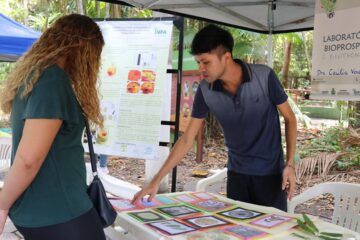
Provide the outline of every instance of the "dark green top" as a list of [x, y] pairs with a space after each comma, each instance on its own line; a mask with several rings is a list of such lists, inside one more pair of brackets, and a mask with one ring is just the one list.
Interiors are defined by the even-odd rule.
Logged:
[[81, 140], [84, 128], [84, 118], [71, 86], [69, 78], [65, 72], [55, 64], [44, 71], [35, 85], [31, 93], [25, 98], [19, 97], [23, 89], [20, 89], [13, 103], [11, 118], [13, 133], [13, 149], [12, 158], [13, 160], [21, 138], [25, 120], [28, 119], [62, 119], [63, 123], [37, 175], [31, 184], [12, 206], [9, 215], [15, 225], [26, 227], [39, 227], [62, 223], [77, 217], [90, 210], [92, 204], [86, 192], [87, 187], [86, 182], [86, 171], [84, 159], [84, 150], [82, 146]]

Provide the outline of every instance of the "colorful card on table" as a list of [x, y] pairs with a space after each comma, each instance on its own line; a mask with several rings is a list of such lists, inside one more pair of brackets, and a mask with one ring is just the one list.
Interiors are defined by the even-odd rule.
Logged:
[[261, 239], [269, 236], [269, 234], [265, 232], [258, 230], [254, 228], [249, 227], [240, 225], [236, 225], [236, 226], [225, 228], [222, 230], [224, 231], [243, 240], [250, 240]]
[[232, 223], [214, 216], [199, 216], [197, 217], [183, 218], [180, 220], [189, 224], [194, 227], [201, 229], [217, 227], [229, 225], [232, 225]]
[[179, 203], [179, 202], [175, 200], [170, 198], [171, 197], [163, 196], [156, 196], [155, 199], [160, 202], [164, 204], [164, 205], [173, 204]]
[[132, 212], [126, 213], [130, 216], [140, 221], [141, 222], [145, 223], [157, 221], [166, 220], [166, 218], [157, 213], [156, 213], [152, 211], [140, 211], [138, 212]]
[[238, 207], [233, 209], [220, 212], [216, 213], [219, 215], [229, 218], [237, 220], [246, 220], [255, 218], [260, 216], [264, 214], [264, 213], [259, 212], [242, 208]]
[[200, 231], [192, 232], [187, 234], [183, 236], [184, 239], [189, 240], [232, 240], [236, 238], [218, 229], [213, 229], [215, 230]]
[[176, 220], [165, 220], [167, 221], [163, 221], [150, 223], [145, 224], [155, 229], [159, 230], [159, 231], [168, 235], [175, 235], [182, 234], [193, 231], [197, 230], [196, 228], [189, 226]]
[[131, 204], [131, 200], [122, 198], [109, 198], [109, 200], [113, 207], [118, 211], [123, 211], [138, 210], [143, 208], [140, 206], [135, 205]]
[[216, 197], [208, 193], [204, 192], [195, 192], [190, 194], [202, 200], [206, 200], [211, 199], [217, 198]]
[[199, 208], [203, 209], [207, 211], [214, 212], [222, 210], [234, 206], [234, 204], [228, 203], [213, 199], [208, 199], [210, 200], [201, 201], [192, 203], [190, 204]]
[[137, 205], [141, 206], [143, 208], [147, 208], [154, 207], [162, 205], [162, 203], [157, 201], [157, 200], [148, 201], [148, 199], [146, 198], [141, 200], [140, 200], [138, 204]]
[[176, 195], [171, 197], [182, 202], [189, 203], [199, 201], [199, 199], [195, 197], [188, 194], [179, 194], [181, 195]]
[[275, 214], [271, 214], [273, 215], [263, 217], [259, 219], [253, 221], [249, 223], [253, 225], [266, 228], [271, 228], [275, 227], [292, 220], [293, 219], [292, 217], [288, 217]]
[[187, 215], [200, 213], [200, 211], [191, 207], [186, 205], [180, 204], [181, 205], [177, 205], [162, 207], [158, 207], [154, 209], [164, 214], [171, 217], [178, 217]]

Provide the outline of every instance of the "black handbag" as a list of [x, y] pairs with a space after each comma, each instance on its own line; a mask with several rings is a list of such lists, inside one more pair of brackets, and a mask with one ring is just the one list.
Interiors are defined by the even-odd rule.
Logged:
[[113, 224], [116, 218], [117, 214], [106, 195], [104, 187], [98, 176], [95, 155], [89, 125], [87, 120], [85, 120], [87, 140], [88, 142], [90, 156], [92, 171], [94, 177], [92, 182], [88, 187], [87, 192], [92, 202], [94, 207], [98, 214], [101, 221], [103, 227], [105, 228]]

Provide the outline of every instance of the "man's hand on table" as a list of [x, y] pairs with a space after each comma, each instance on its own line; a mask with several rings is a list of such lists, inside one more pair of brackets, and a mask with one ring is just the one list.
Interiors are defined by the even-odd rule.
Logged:
[[287, 192], [288, 198], [290, 201], [293, 197], [295, 191], [296, 181], [295, 175], [295, 171], [294, 167], [288, 166], [286, 166], [283, 171], [283, 175], [282, 190], [286, 190]]
[[155, 182], [156, 181], [151, 181], [149, 184], [142, 188], [142, 190], [141, 190], [135, 194], [133, 198], [131, 203], [134, 204], [136, 204], [146, 196], [149, 195], [148, 200], [148, 201], [152, 201], [156, 194], [157, 194], [159, 186], [159, 183]]

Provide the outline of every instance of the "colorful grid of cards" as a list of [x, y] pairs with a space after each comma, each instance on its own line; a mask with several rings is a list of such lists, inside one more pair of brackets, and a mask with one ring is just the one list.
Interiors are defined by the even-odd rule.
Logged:
[[285, 214], [275, 214], [268, 212], [249, 208], [249, 204], [246, 205], [218, 195], [205, 192], [181, 192], [183, 193], [162, 194], [157, 196], [151, 201], [144, 199], [135, 205], [131, 204], [131, 200], [120, 198], [112, 198], [110, 201], [123, 217], [130, 218], [134, 222], [144, 228], [152, 229], [160, 235], [169, 236], [173, 239], [198, 240], [225, 239], [223, 240], [240, 239], [248, 240], [257, 239], [263, 239], [273, 237], [277, 234], [287, 232], [291, 235], [293, 227], [297, 226], [296, 219]]

